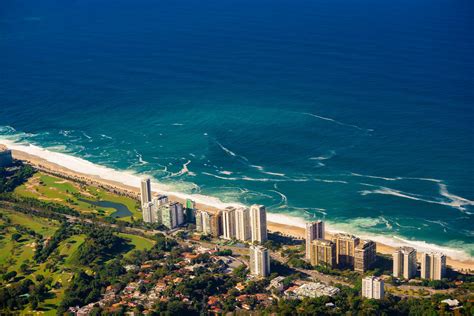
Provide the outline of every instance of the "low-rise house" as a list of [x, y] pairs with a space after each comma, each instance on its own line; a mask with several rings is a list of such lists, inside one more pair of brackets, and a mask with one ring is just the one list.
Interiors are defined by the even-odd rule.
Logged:
[[450, 308], [454, 308], [458, 306], [459, 305], [459, 301], [456, 299], [444, 299], [446, 300], [442, 300], [441, 303], [443, 303], [447, 304]]
[[278, 276], [270, 281], [270, 285], [267, 288], [267, 290], [272, 291], [270, 290], [274, 289], [279, 292], [282, 292], [284, 288], [283, 281], [286, 278], [282, 276]]
[[244, 290], [246, 286], [241, 282], [239, 282], [235, 287], [237, 290], [242, 291]]
[[339, 293], [340, 289], [338, 288], [327, 285], [320, 283], [316, 283], [310, 282], [312, 283], [307, 283], [302, 285], [296, 290], [294, 291], [297, 297], [302, 298], [307, 297], [314, 298], [322, 296], [329, 296], [331, 297]]

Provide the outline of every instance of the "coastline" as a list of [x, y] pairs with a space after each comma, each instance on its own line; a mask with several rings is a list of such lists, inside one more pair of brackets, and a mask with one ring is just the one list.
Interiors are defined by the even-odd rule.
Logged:
[[[36, 146], [30, 145], [31, 152], [27, 152], [13, 142], [2, 140], [5, 145], [12, 150], [13, 157], [16, 159], [26, 161], [40, 169], [60, 176], [77, 180], [105, 187], [110, 190], [120, 191], [121, 193], [138, 198], [139, 192], [139, 176], [134, 174], [98, 166], [85, 160], [64, 154], [58, 154], [54, 157], [43, 158], [40, 153], [49, 151]], [[283, 215], [273, 215], [269, 213], [268, 230], [272, 232], [279, 232], [285, 235], [294, 236], [300, 238], [304, 238], [304, 228], [300, 226], [283, 224], [291, 217]], [[215, 211], [229, 204], [225, 204], [215, 198], [210, 198], [206, 196], [194, 195], [192, 197], [196, 202], [196, 207], [211, 211]], [[465, 260], [458, 259], [447, 255], [447, 264], [456, 270], [461, 271], [474, 270], [474, 259], [470, 258]], [[189, 196], [183, 193], [173, 192], [166, 186], [153, 183], [152, 188], [153, 192], [166, 194], [172, 200], [183, 203]], [[74, 170], [60, 164], [59, 160], [65, 156], [72, 160], [79, 161], [82, 163], [81, 167]], [[377, 248], [377, 252], [383, 254], [392, 254], [396, 247], [377, 241], [376, 240]], [[332, 236], [334, 232], [326, 232], [328, 239]], [[113, 180], [120, 176], [121, 181]], [[278, 219], [281, 221], [276, 221], [271, 219]], [[370, 238], [370, 236], [362, 236], [365, 237]]]

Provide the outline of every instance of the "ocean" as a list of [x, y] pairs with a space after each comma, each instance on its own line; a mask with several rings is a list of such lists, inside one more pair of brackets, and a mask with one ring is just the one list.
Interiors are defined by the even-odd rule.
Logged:
[[474, 258], [474, 110], [474, 3], [470, 1], [428, 0], [374, 1], [192, 0], [42, 1], [25, 0], [0, 2], [0, 142], [54, 160], [73, 169], [86, 170], [132, 184], [145, 175], [153, 177], [156, 189], [190, 196], [217, 206], [232, 203], [266, 205], [272, 220], [301, 226], [306, 220], [324, 219], [331, 230], [348, 232], [393, 245], [408, 244], [422, 249], [437, 249], [460, 259]]

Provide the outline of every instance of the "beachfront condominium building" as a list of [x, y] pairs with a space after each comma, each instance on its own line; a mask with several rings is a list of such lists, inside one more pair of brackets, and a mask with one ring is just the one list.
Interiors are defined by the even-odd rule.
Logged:
[[266, 210], [263, 205], [252, 205], [250, 209], [250, 219], [251, 241], [253, 242], [264, 243], [267, 239], [267, 227]]
[[201, 213], [202, 228], [202, 232], [207, 235], [210, 235], [211, 233], [211, 215], [209, 212], [203, 211]]
[[411, 247], [401, 247], [396, 250], [393, 254], [393, 276], [400, 278], [410, 279], [415, 276], [417, 268], [416, 259], [416, 250]]
[[195, 230], [199, 232], [202, 232], [202, 215], [203, 211], [199, 210], [196, 210], [195, 217], [196, 223]]
[[222, 235], [224, 239], [232, 239], [236, 237], [236, 232], [235, 234], [236, 229], [235, 220], [235, 208], [233, 207], [228, 207], [223, 210], [222, 211], [222, 231], [223, 229]]
[[183, 206], [178, 202], [172, 202], [174, 203], [165, 204], [160, 206], [161, 217], [161, 221], [163, 225], [169, 229], [173, 229], [180, 225], [184, 223], [184, 219]]
[[312, 241], [318, 239], [324, 239], [325, 237], [324, 221], [319, 220], [318, 221], [312, 222], [306, 224], [306, 248], [305, 255], [306, 259], [310, 260], [310, 253], [311, 249]]
[[151, 182], [150, 178], [146, 178], [141, 181], [140, 191], [141, 193], [141, 204], [142, 206], [152, 201]]
[[331, 268], [335, 267], [336, 263], [336, 247], [335, 243], [329, 240], [321, 239], [316, 239], [311, 242], [310, 255], [310, 261], [313, 266], [320, 265], [326, 266]]
[[202, 232], [206, 233], [207, 230], [210, 225], [209, 224], [209, 215], [206, 211], [200, 210], [196, 210], [196, 216], [195, 214], [196, 222], [196, 231]]
[[154, 197], [153, 196], [152, 201], [155, 205], [160, 206], [169, 202], [168, 197], [169, 196], [164, 195], [160, 195], [156, 197]]
[[446, 267], [446, 256], [441, 253], [423, 253], [421, 256], [421, 278], [424, 279], [436, 280], [440, 280], [445, 277]]
[[270, 274], [270, 258], [268, 249], [263, 247], [259, 245], [251, 245], [250, 248], [250, 273], [253, 275], [265, 277]]
[[217, 238], [222, 235], [222, 211], [218, 211], [215, 213], [210, 215], [210, 224], [211, 234], [212, 236]]
[[186, 206], [185, 211], [186, 221], [190, 223], [194, 223], [195, 221], [196, 205], [195, 201], [191, 200], [192, 199], [187, 199], [186, 202]]
[[334, 236], [332, 241], [336, 243], [336, 261], [338, 266], [341, 267], [354, 268], [355, 248], [359, 245], [360, 239], [352, 235], [348, 234], [339, 233]]
[[196, 220], [196, 231], [202, 232], [217, 238], [217, 237], [221, 236], [222, 232], [221, 215], [221, 211], [214, 213], [206, 211], [200, 210], [196, 210], [195, 216]]
[[376, 259], [376, 243], [370, 240], [362, 240], [359, 244], [355, 249], [354, 264], [354, 270], [361, 273], [365, 272], [372, 267]]
[[149, 202], [142, 205], [142, 212], [143, 222], [147, 223], [151, 223], [154, 221], [152, 220], [153, 206], [154, 206], [152, 202]]
[[243, 241], [246, 241], [250, 239], [250, 210], [247, 208], [237, 208], [235, 211], [235, 235], [236, 239]]
[[152, 202], [145, 203], [142, 207], [142, 212], [143, 220], [144, 222], [161, 224], [162, 219], [161, 210], [161, 204], [159, 204], [159, 202], [157, 198], [153, 198]]
[[362, 296], [371, 299], [383, 299], [384, 297], [384, 282], [382, 279], [372, 276], [368, 276], [362, 279]]

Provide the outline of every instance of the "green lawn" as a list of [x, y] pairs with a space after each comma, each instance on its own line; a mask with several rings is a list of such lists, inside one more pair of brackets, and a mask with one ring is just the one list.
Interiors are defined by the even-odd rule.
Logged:
[[155, 243], [153, 240], [143, 237], [135, 235], [123, 233], [119, 233], [118, 235], [123, 238], [127, 240], [129, 244], [133, 245], [134, 248], [125, 254], [125, 257], [127, 257], [135, 250], [143, 250], [152, 248]]
[[[5, 220], [0, 218], [0, 225], [2, 225], [0, 232], [1, 237], [0, 242], [0, 267], [2, 267], [7, 271], [16, 271], [19, 278], [28, 278], [32, 280], [36, 283], [36, 277], [41, 274], [46, 278], [52, 278], [52, 284], [58, 283], [62, 285], [50, 291], [51, 297], [40, 303], [39, 308], [44, 315], [54, 315], [59, 305], [75, 271], [79, 268], [89, 268], [78, 265], [76, 258], [78, 249], [87, 237], [84, 234], [74, 235], [62, 241], [45, 262], [38, 264], [34, 261], [35, 241], [33, 237], [25, 234], [17, 241], [12, 240], [11, 236], [17, 232], [16, 228], [6, 223]], [[46, 237], [52, 236], [59, 226], [57, 221], [27, 215], [13, 211], [0, 209], [0, 213], [9, 218], [12, 224], [18, 224], [29, 228]], [[143, 237], [125, 233], [118, 233], [118, 235], [126, 240], [128, 245], [121, 253], [125, 256], [129, 256], [135, 250], [139, 250], [150, 249], [155, 243], [153, 240]], [[25, 262], [29, 262], [29, 270], [23, 273], [20, 270], [20, 266]], [[34, 313], [28, 307], [20, 313], [23, 314], [30, 314]]]
[[[8, 271], [17, 271], [20, 275], [20, 266], [27, 260], [33, 261], [35, 245], [35, 241], [32, 236], [25, 234], [17, 241], [11, 239], [12, 235], [17, 232], [16, 228], [12, 225], [20, 225], [30, 229], [46, 237], [52, 236], [59, 226], [58, 222], [54, 220], [50, 220], [36, 217], [29, 216], [25, 214], [2, 209], [0, 209], [0, 213], [7, 216], [11, 220], [11, 224], [6, 227], [1, 234], [2, 238], [0, 241], [0, 266], [2, 266]], [[1, 225], [6, 223], [2, 220], [0, 220]]]
[[82, 201], [80, 199], [92, 201], [108, 201], [125, 205], [134, 215], [120, 218], [120, 220], [127, 221], [132, 221], [132, 216], [136, 219], [141, 218], [141, 213], [137, 205], [137, 201], [128, 197], [115, 194], [94, 186], [83, 185], [72, 181], [63, 179], [38, 172], [25, 183], [16, 189], [15, 193], [21, 196], [37, 198], [41, 200], [62, 204], [73, 208], [80, 212], [96, 214], [100, 216], [110, 216], [115, 212], [115, 208], [98, 207]]

